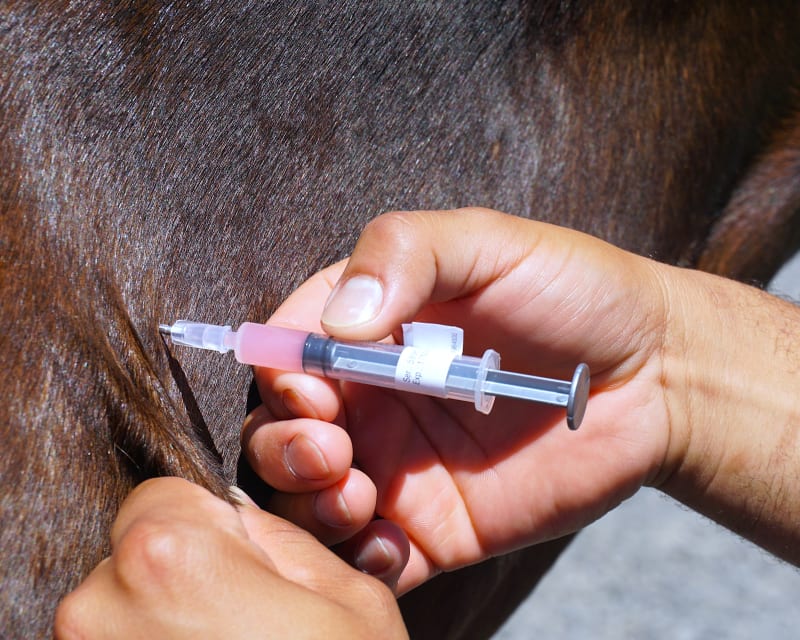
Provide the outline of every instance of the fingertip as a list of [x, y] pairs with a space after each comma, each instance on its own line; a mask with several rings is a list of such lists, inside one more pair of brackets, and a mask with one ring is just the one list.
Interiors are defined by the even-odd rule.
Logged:
[[277, 419], [308, 418], [330, 421], [336, 419], [341, 410], [341, 403], [337, 388], [336, 382], [305, 374], [284, 372], [269, 369], [257, 368], [255, 372], [256, 383], [260, 394], [271, 414]]
[[[481, 289], [497, 270], [497, 260], [481, 262], [487, 233], [491, 232], [500, 245], [513, 232], [500, 222], [513, 217], [487, 210], [466, 209], [457, 211], [424, 211], [390, 212], [373, 219], [364, 229], [341, 276], [328, 299], [321, 318], [322, 327], [332, 335], [345, 339], [378, 340], [387, 336], [401, 324], [415, 317], [423, 307], [432, 302], [440, 302], [467, 295]], [[506, 233], [497, 231], [499, 225]]]
[[311, 533], [326, 545], [338, 544], [350, 538], [370, 523], [375, 511], [377, 491], [369, 477], [357, 470], [351, 469], [345, 477], [335, 484], [315, 492], [297, 493], [280, 492], [275, 494], [269, 504], [269, 511], [289, 521]]
[[384, 298], [383, 284], [378, 278], [364, 274], [357, 274], [345, 278], [336, 285], [327, 300], [321, 316], [321, 325], [328, 330], [333, 332], [351, 329], [355, 329], [372, 321], [377, 317], [381, 310]]
[[363, 530], [353, 548], [351, 560], [354, 567], [380, 580], [395, 592], [399, 579], [408, 562], [410, 554], [410, 544], [408, 538], [400, 527], [388, 520], [375, 520]]
[[245, 448], [249, 441], [257, 431], [267, 424], [277, 421], [272, 412], [266, 404], [261, 404], [256, 407], [249, 413], [245, 417], [240, 435], [241, 446]]
[[313, 514], [319, 522], [328, 527], [337, 528], [347, 528], [352, 527], [354, 519], [345, 497], [344, 492], [339, 486], [334, 486], [319, 492], [314, 496], [312, 504]]
[[297, 389], [291, 388], [287, 388], [280, 393], [280, 400], [283, 407], [287, 412], [289, 416], [313, 418], [320, 419], [321, 417], [319, 413], [311, 402], [301, 393]]
[[321, 491], [315, 496], [313, 506], [315, 518], [325, 526], [336, 528], [349, 528], [351, 532], [360, 529], [368, 523], [374, 514], [377, 497], [377, 490], [371, 479], [359, 470], [351, 469], [345, 477], [336, 485]]
[[256, 503], [244, 490], [237, 486], [233, 485], [228, 487], [229, 497], [234, 504], [240, 507], [259, 507]]
[[316, 481], [324, 480], [330, 476], [331, 469], [326, 457], [319, 445], [312, 439], [302, 433], [298, 433], [289, 441], [284, 450], [284, 463], [294, 477], [300, 480]]
[[427, 214], [422, 212], [389, 212], [371, 220], [364, 229], [339, 279], [328, 298], [321, 316], [321, 325], [329, 334], [343, 339], [376, 340], [384, 338], [399, 324], [412, 316], [427, 297], [431, 270], [428, 257], [420, 248], [424, 246], [422, 226], [416, 222], [420, 218], [424, 221]]
[[348, 435], [341, 427], [328, 422], [304, 418], [279, 421], [273, 421], [267, 410], [256, 411], [249, 415], [242, 433], [242, 450], [254, 472], [265, 482], [279, 491], [295, 493], [324, 489], [344, 477], [352, 462], [352, 444]]

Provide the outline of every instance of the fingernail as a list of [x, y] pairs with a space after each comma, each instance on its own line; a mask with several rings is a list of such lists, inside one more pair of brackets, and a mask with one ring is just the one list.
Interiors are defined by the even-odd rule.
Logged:
[[255, 502], [240, 488], [236, 486], [229, 486], [228, 491], [229, 495], [233, 502], [241, 506], [257, 506]]
[[353, 326], [365, 323], [375, 318], [380, 310], [383, 300], [383, 289], [381, 283], [375, 278], [364, 275], [358, 275], [338, 284], [329, 297], [322, 314], [322, 323], [330, 326], [343, 327]]
[[336, 488], [334, 488], [317, 494], [314, 500], [314, 513], [320, 521], [330, 526], [337, 527], [346, 527], [351, 525], [353, 521], [351, 513], [345, 501], [342, 491]]
[[282, 392], [281, 397], [282, 402], [287, 411], [293, 416], [308, 418], [319, 418], [318, 414], [314, 408], [303, 395], [292, 389], [287, 389]]
[[[255, 428], [259, 424], [268, 421], [270, 417], [267, 409], [264, 404], [260, 404], [248, 414], [245, 417], [242, 428], [244, 430]], [[256, 426], [252, 424], [256, 422]]]
[[322, 480], [329, 476], [330, 470], [326, 460], [321, 450], [314, 441], [302, 434], [298, 434], [290, 441], [285, 450], [285, 462], [290, 471], [295, 477], [307, 480]]
[[380, 575], [391, 569], [394, 562], [392, 556], [385, 545], [379, 537], [371, 537], [361, 547], [356, 555], [354, 562], [356, 567], [363, 572], [372, 575]]

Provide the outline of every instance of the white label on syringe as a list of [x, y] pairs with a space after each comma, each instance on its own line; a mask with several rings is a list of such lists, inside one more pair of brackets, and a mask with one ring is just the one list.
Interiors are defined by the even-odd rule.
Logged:
[[403, 349], [399, 357], [395, 374], [395, 384], [397, 389], [443, 397], [445, 396], [446, 380], [450, 365], [457, 354], [453, 351], [438, 349], [421, 348], [410, 346]]
[[453, 351], [457, 355], [462, 355], [463, 349], [463, 329], [453, 326], [430, 323], [413, 322], [409, 324], [403, 324], [403, 343], [407, 346]]
[[405, 347], [399, 357], [395, 374], [395, 385], [398, 389], [442, 397], [446, 396], [446, 381], [448, 372], [453, 359], [462, 353], [463, 345], [463, 330], [457, 327], [425, 323], [412, 323], [403, 325]]

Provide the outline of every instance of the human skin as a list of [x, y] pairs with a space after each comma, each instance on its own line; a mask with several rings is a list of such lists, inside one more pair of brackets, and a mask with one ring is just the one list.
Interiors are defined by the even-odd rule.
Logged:
[[[437, 574], [519, 547], [572, 532], [602, 515], [644, 485], [655, 486], [797, 565], [798, 561], [800, 494], [796, 481], [800, 355], [792, 336], [800, 322], [800, 309], [756, 289], [710, 275], [661, 265], [578, 233], [485, 210], [387, 214], [367, 226], [351, 258], [314, 276], [292, 295], [270, 321], [278, 324], [325, 331], [344, 339], [381, 339], [393, 335], [400, 323], [412, 319], [462, 325], [467, 354], [497, 347], [507, 369], [564, 378], [578, 361], [587, 361], [593, 372], [591, 397], [581, 430], [568, 432], [561, 409], [499, 398], [489, 417], [475, 412], [472, 405], [265, 369], [255, 371], [265, 404], [248, 417], [243, 432], [244, 449], [256, 471], [277, 490], [269, 509], [303, 528], [259, 509], [242, 495], [237, 509], [190, 483], [172, 478], [147, 481], [125, 501], [112, 532], [112, 554], [58, 608], [56, 638], [129, 637], [252, 637], [254, 630], [268, 630], [280, 637], [378, 637], [406, 636], [392, 592], [401, 593]], [[328, 543], [359, 572], [323, 547]]]
[[259, 509], [240, 491], [233, 496], [240, 502], [236, 508], [200, 487], [178, 478], [157, 478], [141, 484], [124, 502], [111, 532], [112, 555], [97, 566], [87, 579], [58, 606], [55, 623], [55, 637], [60, 640], [103, 638], [242, 638], [265, 637], [294, 638], [408, 638], [393, 593], [380, 581], [350, 567], [305, 531]]
[[[334, 543], [365, 526], [372, 505], [358, 500], [375, 484], [375, 514], [399, 524], [411, 540], [411, 556], [397, 587], [401, 593], [436, 575], [520, 547], [571, 533], [601, 516], [645, 485], [655, 486], [791, 562], [798, 563], [800, 491], [795, 481], [800, 356], [791, 335], [800, 322], [799, 309], [755, 288], [700, 272], [667, 266], [627, 252], [581, 233], [485, 210], [472, 209], [453, 212], [389, 213], [368, 224], [349, 260], [319, 272], [297, 290], [272, 317], [272, 323], [324, 331], [341, 339], [376, 340], [395, 335], [400, 323], [415, 319], [464, 327], [467, 353], [476, 355], [489, 346], [502, 353], [504, 369], [564, 378], [583, 360], [592, 370], [592, 392], [583, 426], [576, 434], [566, 431], [562, 410], [498, 398], [490, 417], [476, 413], [471, 405], [264, 369], [255, 373], [265, 405], [249, 417], [242, 437], [246, 453], [262, 479], [279, 489], [270, 509], [327, 539], [334, 519], [342, 525]], [[340, 459], [344, 450], [363, 473], [348, 480], [326, 460]]]

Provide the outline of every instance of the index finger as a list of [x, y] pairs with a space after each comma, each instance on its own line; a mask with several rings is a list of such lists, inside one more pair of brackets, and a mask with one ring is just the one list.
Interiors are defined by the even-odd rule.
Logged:
[[[294, 417], [310, 418], [332, 421], [340, 414], [340, 403], [336, 383], [311, 376], [261, 367], [254, 367], [254, 375], [261, 399], [269, 408], [272, 415], [279, 419]], [[319, 321], [324, 305], [346, 264], [345, 260], [328, 267], [312, 276], [288, 297], [268, 320], [268, 324], [320, 333], [324, 333]]]

